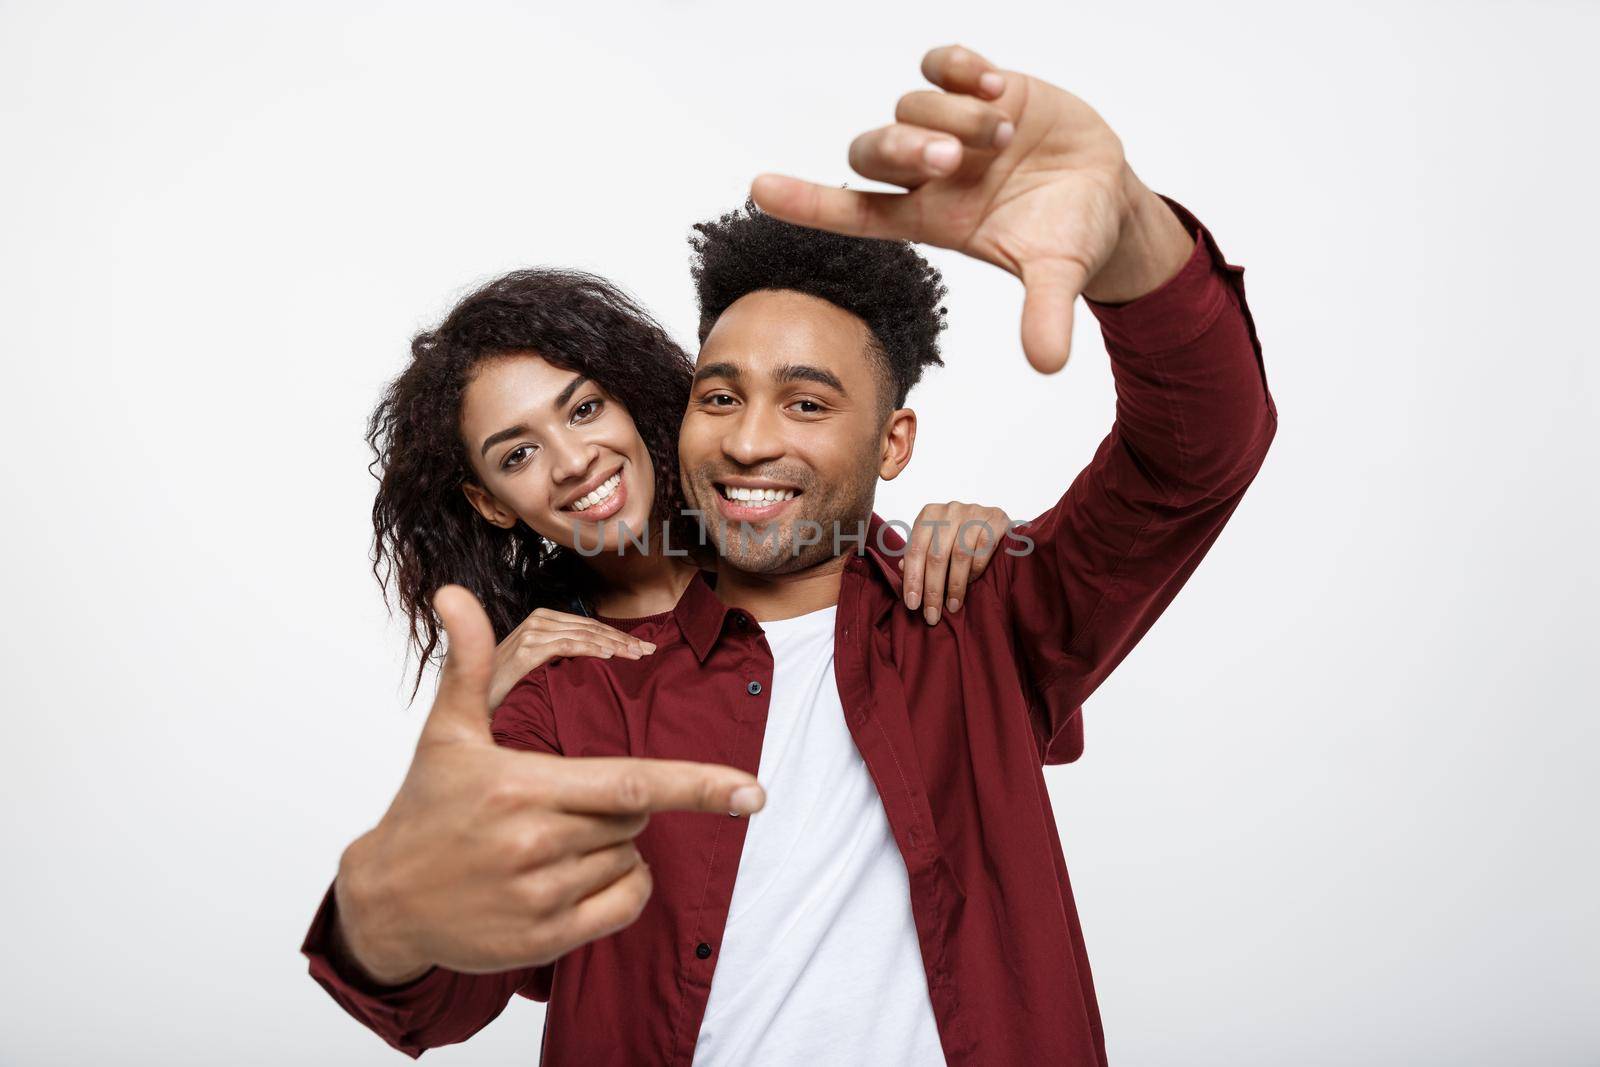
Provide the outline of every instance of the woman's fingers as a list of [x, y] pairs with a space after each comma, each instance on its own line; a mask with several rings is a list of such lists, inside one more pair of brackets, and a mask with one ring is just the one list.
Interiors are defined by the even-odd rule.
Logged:
[[941, 509], [934, 504], [923, 508], [913, 525], [910, 539], [901, 561], [902, 583], [902, 598], [908, 610], [916, 611], [923, 602], [927, 552], [935, 525], [940, 519]]
[[950, 533], [950, 568], [944, 579], [944, 610], [957, 611], [966, 599], [966, 584], [973, 575], [973, 564], [982, 548], [986, 535], [982, 529], [983, 518], [968, 514], [958, 518]]
[[624, 643], [643, 653], [653, 652], [656, 647], [654, 643], [635, 636], [624, 631], [592, 619], [587, 619], [585, 623], [586, 627], [602, 635]]
[[970, 583], [985, 571], [1002, 536], [1009, 527], [1009, 515], [998, 509], [954, 502], [925, 506], [917, 517], [907, 549], [900, 562], [903, 600], [911, 611], [921, 606], [925, 620], [932, 626], [944, 611], [957, 611], [966, 598]]
[[554, 658], [572, 658], [583, 656], [598, 658], [613, 658], [621, 654], [624, 658], [637, 659], [642, 657], [629, 649], [620, 649], [615, 642], [599, 638], [586, 632], [574, 631], [564, 635], [551, 635], [546, 639], [529, 645], [524, 655], [525, 662], [530, 663], [529, 670]]
[[1003, 524], [1006, 520], [1003, 512], [970, 504], [953, 517], [953, 545], [945, 587], [945, 609], [952, 612], [957, 611], [965, 600], [970, 581], [982, 573], [986, 566], [998, 537], [995, 522], [997, 515]]
[[550, 641], [571, 637], [581, 637], [612, 647], [616, 652], [634, 658], [653, 652], [656, 647], [653, 642], [649, 642], [605, 624], [583, 617], [562, 614], [559, 619], [541, 619], [530, 617], [519, 630], [519, 640], [526, 651], [536, 653], [541, 645]]
[[936, 624], [945, 609], [945, 591], [949, 570], [955, 524], [950, 519], [950, 508], [941, 508], [937, 519], [930, 523], [931, 530], [923, 556], [921, 583], [922, 615], [930, 626]]
[[970, 578], [975, 579], [986, 570], [1002, 537], [1009, 533], [1011, 520], [1008, 514], [997, 508], [978, 508], [974, 516], [982, 524], [973, 528], [977, 541], [972, 554]]
[[518, 628], [522, 633], [559, 633], [568, 631], [576, 628], [632, 646], [641, 653], [654, 651], [655, 645], [590, 617], [546, 608], [540, 608], [531, 613]]

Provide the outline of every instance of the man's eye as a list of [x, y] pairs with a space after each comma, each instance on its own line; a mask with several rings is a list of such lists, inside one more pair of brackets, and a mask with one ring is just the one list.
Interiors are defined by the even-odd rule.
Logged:
[[724, 407], [729, 406], [734, 403], [734, 399], [731, 395], [724, 393], [715, 393], [706, 397], [704, 402], [711, 406], [720, 406]]
[[813, 400], [799, 400], [794, 403], [801, 409], [802, 413], [810, 414], [819, 413], [824, 410], [820, 403]]

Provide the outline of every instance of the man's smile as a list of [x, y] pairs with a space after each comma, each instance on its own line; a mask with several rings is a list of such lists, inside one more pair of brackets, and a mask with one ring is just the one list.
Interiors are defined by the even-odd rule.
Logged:
[[791, 485], [766, 480], [738, 478], [738, 479], [717, 480], [712, 483], [716, 490], [718, 511], [727, 519], [738, 521], [768, 520], [784, 512], [792, 501], [803, 494], [801, 490]]

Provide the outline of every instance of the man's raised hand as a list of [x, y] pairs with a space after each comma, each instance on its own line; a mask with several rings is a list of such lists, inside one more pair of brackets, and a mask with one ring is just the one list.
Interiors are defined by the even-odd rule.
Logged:
[[459, 586], [445, 586], [433, 598], [450, 642], [438, 691], [405, 781], [378, 825], [347, 848], [334, 886], [343, 952], [376, 982], [393, 985], [415, 978], [436, 965], [467, 973], [494, 973], [550, 962], [573, 948], [621, 929], [636, 919], [652, 891], [650, 875], [632, 841], [654, 811], [753, 812], [763, 805], [765, 796], [753, 776], [733, 768], [684, 762], [618, 758], [569, 758], [498, 747], [490, 733], [488, 704], [496, 650], [492, 627], [474, 596]]
[[905, 187], [905, 194], [846, 190], [771, 174], [756, 178], [751, 193], [759, 208], [786, 221], [856, 236], [917, 241], [954, 249], [999, 266], [1022, 279], [1026, 289], [1021, 340], [1030, 364], [1048, 374], [1063, 367], [1069, 355], [1074, 301], [1081, 293], [1110, 303], [1136, 299], [1175, 274], [1193, 249], [1192, 240], [1169, 209], [1140, 182], [1127, 165], [1120, 140], [1096, 112], [1076, 96], [1037, 78], [997, 68], [971, 49], [949, 45], [926, 53], [921, 72], [938, 90], [910, 92], [898, 100], [894, 123], [858, 136], [850, 145], [849, 164], [863, 177]]

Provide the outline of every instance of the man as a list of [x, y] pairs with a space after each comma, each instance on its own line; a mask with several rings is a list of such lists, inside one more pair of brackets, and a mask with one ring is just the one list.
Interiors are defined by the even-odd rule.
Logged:
[[[959, 48], [935, 49], [922, 68], [937, 90], [902, 97], [894, 124], [856, 138], [850, 158], [858, 173], [911, 190], [905, 194], [864, 193], [763, 176], [752, 190], [761, 209], [701, 227], [698, 269], [703, 343], [680, 445], [685, 490], [724, 557], [717, 580], [695, 579], [672, 612], [636, 624], [658, 647], [648, 662], [567, 660], [528, 675], [494, 713], [495, 749], [469, 728], [486, 707], [487, 625], [457, 589], [436, 598], [451, 637], [451, 658], [431, 722], [456, 723], [414, 769], [385, 822], [350, 854], [306, 944], [316, 975], [345, 1007], [407, 1053], [468, 1037], [518, 992], [548, 1000], [545, 1063], [1105, 1063], [1104, 1043], [1084, 946], [1041, 769], [1081, 751], [1080, 706], [1175, 596], [1239, 503], [1273, 437], [1277, 419], [1238, 275], [1198, 223], [1142, 186], [1101, 118], [1074, 96]], [[910, 462], [916, 430], [904, 396], [934, 351], [892, 308], [839, 284], [854, 265], [914, 276], [920, 259], [887, 266], [881, 244], [823, 237], [775, 219], [855, 237], [901, 238], [954, 248], [1009, 269], [1026, 284], [1022, 344], [1033, 366], [1051, 372], [1066, 362], [1075, 296], [1083, 294], [1101, 322], [1119, 389], [1117, 424], [1057, 504], [1025, 527], [1027, 551], [1008, 546], [956, 604], [923, 589], [924, 619], [899, 610], [898, 541], [871, 512], [874, 487]], [[418, 826], [529, 810], [545, 829], [518, 848], [532, 874]], [[482, 789], [477, 763], [534, 758], [556, 783]], [[624, 758], [715, 758], [728, 768], [677, 767]], [[633, 813], [676, 805], [702, 811], [644, 820]]]

